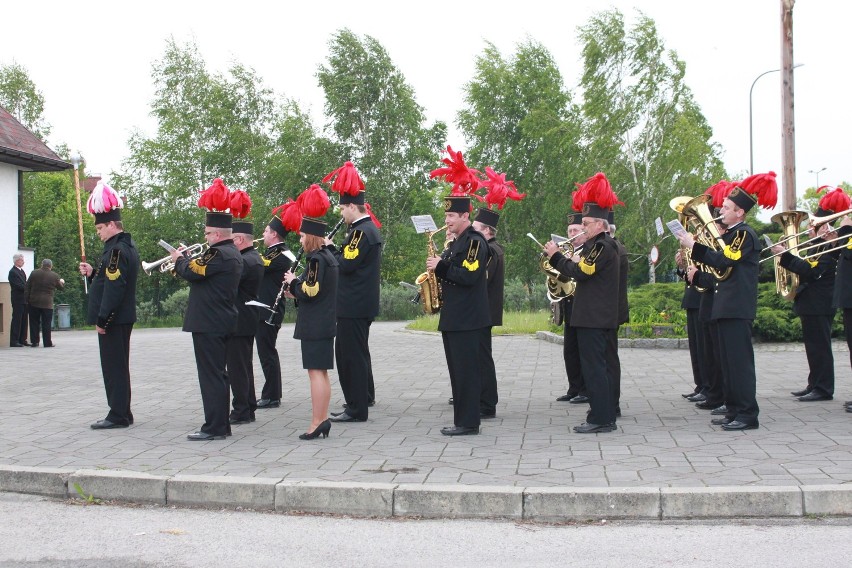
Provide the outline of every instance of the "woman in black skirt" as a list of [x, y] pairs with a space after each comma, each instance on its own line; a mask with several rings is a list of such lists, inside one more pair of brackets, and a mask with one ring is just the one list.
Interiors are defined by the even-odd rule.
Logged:
[[308, 431], [300, 435], [300, 439], [306, 440], [328, 436], [331, 424], [327, 417], [331, 392], [328, 370], [334, 367], [333, 345], [336, 329], [336, 295], [338, 279], [338, 264], [332, 253], [323, 245], [327, 224], [314, 219], [303, 218], [300, 230], [300, 241], [306, 258], [304, 272], [297, 278], [293, 272], [285, 273], [285, 280], [288, 286], [289, 296], [297, 300], [298, 306], [294, 338], [301, 340], [301, 347], [303, 368], [307, 369], [310, 382], [312, 405], [312, 421]]

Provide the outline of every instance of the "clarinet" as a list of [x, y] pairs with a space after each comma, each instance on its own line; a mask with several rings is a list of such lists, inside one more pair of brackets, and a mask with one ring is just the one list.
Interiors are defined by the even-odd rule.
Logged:
[[[275, 325], [274, 321], [274, 317], [277, 311], [277, 307], [287, 286], [286, 281], [284, 281], [281, 286], [273, 304], [269, 309], [271, 311], [269, 318], [264, 322], [269, 325]], [[339, 230], [345, 220], [341, 216], [341, 218], [328, 234], [326, 236], [327, 239], [332, 239]], [[295, 272], [299, 264], [304, 253], [304, 249], [302, 246], [299, 250], [295, 260], [291, 267], [290, 272]]]

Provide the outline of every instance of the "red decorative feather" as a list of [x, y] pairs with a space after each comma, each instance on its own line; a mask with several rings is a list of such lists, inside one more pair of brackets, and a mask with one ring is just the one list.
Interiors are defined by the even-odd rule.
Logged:
[[297, 202], [301, 211], [304, 216], [316, 218], [323, 217], [327, 212], [330, 207], [330, 203], [328, 195], [318, 184], [313, 184], [298, 196]]
[[302, 215], [299, 207], [297, 203], [291, 199], [288, 199], [288, 201], [272, 210], [272, 214], [279, 217], [285, 230], [293, 232], [298, 232], [301, 225]]
[[215, 178], [210, 186], [201, 192], [197, 205], [210, 211], [214, 211], [223, 212], [229, 209], [230, 205], [230, 192], [223, 182], [221, 178]]
[[712, 197], [711, 203], [713, 207], [721, 207], [725, 198], [728, 196], [735, 186], [732, 182], [725, 180], [720, 180], [720, 181], [708, 188], [704, 193]]
[[[445, 182], [453, 184], [452, 191], [452, 195], [473, 195], [475, 191], [479, 188], [480, 182], [478, 176], [480, 172], [474, 169], [468, 168], [464, 161], [461, 151], [455, 152], [448, 145], [447, 150], [449, 157], [441, 160], [447, 166], [430, 171], [430, 178], [441, 177]], [[480, 196], [475, 196], [479, 199], [482, 200]]]
[[527, 194], [519, 194], [513, 181], [505, 181], [506, 173], [496, 173], [490, 166], [486, 166], [485, 171], [487, 179], [481, 181], [481, 185], [487, 189], [485, 200], [489, 205], [497, 205], [499, 210], [503, 209], [507, 199], [520, 200], [524, 198]]
[[326, 183], [336, 176], [331, 186], [332, 190], [342, 195], [347, 194], [352, 196], [356, 196], [365, 189], [365, 185], [351, 161], [346, 161], [344, 165], [328, 174], [323, 178], [322, 182]]
[[743, 190], [752, 195], [756, 196], [758, 205], [765, 209], [769, 209], [774, 208], [777, 202], [778, 189], [775, 172], [770, 172], [763, 174], [755, 174], [744, 179], [739, 185]]
[[383, 226], [382, 225], [373, 212], [373, 211], [369, 203], [365, 203], [365, 207], [367, 210], [373, 223], [374, 223], [377, 228], [381, 228]]
[[[852, 204], [852, 200], [840, 187], [836, 187], [826, 193], [819, 201], [819, 207], [824, 210], [837, 213], [848, 210]], [[817, 193], [829, 187], [831, 186], [822, 186], [817, 191]]]
[[238, 189], [230, 193], [230, 211], [235, 219], [245, 219], [250, 213], [252, 204], [251, 199], [247, 192], [243, 190]]
[[603, 209], [611, 209], [615, 204], [624, 205], [613, 191], [609, 181], [602, 172], [598, 172], [584, 183], [579, 190], [582, 194], [583, 203], [589, 202], [593, 202]]

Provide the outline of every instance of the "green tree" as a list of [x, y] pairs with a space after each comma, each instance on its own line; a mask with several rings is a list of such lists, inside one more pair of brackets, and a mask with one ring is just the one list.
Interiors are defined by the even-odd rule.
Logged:
[[[634, 28], [626, 29], [622, 14], [615, 9], [597, 14], [579, 29], [584, 65], [582, 78], [584, 130], [590, 162], [599, 171], [605, 172], [626, 208], [616, 208], [616, 219], [621, 239], [632, 252], [646, 254], [652, 244], [660, 243], [653, 224], [654, 217], [675, 218], [668, 205], [671, 198], [680, 195], [696, 196], [720, 179], [726, 177], [717, 145], [711, 141], [712, 131], [684, 80], [686, 67], [674, 51], [666, 49], [653, 21], [639, 12]], [[672, 268], [675, 245], [669, 238], [661, 246], [662, 260], [657, 270]], [[647, 265], [643, 261], [630, 276], [633, 283], [647, 281]]]
[[519, 278], [528, 283], [543, 283], [544, 276], [538, 270], [536, 245], [525, 236], [529, 231], [544, 240], [552, 233], [565, 234], [566, 218], [575, 181], [583, 181], [584, 158], [578, 106], [574, 105], [551, 54], [539, 43], [529, 40], [518, 46], [515, 54], [505, 60], [494, 45], [489, 43], [476, 61], [476, 73], [465, 86], [465, 106], [458, 116], [458, 124], [471, 145], [465, 157], [469, 166], [482, 170], [487, 166], [506, 173], [527, 196], [520, 202], [509, 202], [501, 214], [499, 229], [500, 240], [505, 246], [507, 278]]
[[329, 56], [326, 64], [319, 67], [317, 76], [326, 98], [325, 109], [335, 141], [341, 150], [338, 162], [352, 160], [366, 183], [368, 201], [383, 225], [381, 230], [386, 243], [383, 258], [383, 277], [389, 281], [410, 280], [423, 270], [425, 255], [425, 239], [414, 234], [410, 219], [411, 214], [438, 214], [437, 201], [441, 188], [428, 180], [428, 172], [439, 166], [439, 155], [446, 138], [446, 126], [441, 121], [427, 127], [423, 109], [415, 100], [414, 92], [381, 44], [369, 35], [361, 38], [345, 28], [334, 34], [329, 43]]
[[44, 108], [44, 98], [41, 92], [30, 78], [25, 68], [18, 64], [0, 65], [0, 105], [16, 118], [21, 123], [42, 140], [46, 140], [50, 133], [51, 127], [45, 120], [43, 116]]
[[[145, 238], [137, 241], [141, 257], [146, 260], [161, 258], [165, 252], [155, 244], [160, 238], [172, 243], [183, 240], [189, 243], [200, 242], [204, 215], [196, 205], [200, 189], [210, 184], [213, 178], [221, 177], [228, 186], [247, 190], [253, 199], [252, 219], [260, 228], [269, 221], [272, 209], [320, 178], [332, 165], [330, 145], [316, 136], [307, 116], [291, 101], [277, 102], [275, 95], [252, 69], [238, 63], [232, 64], [225, 74], [210, 72], [194, 44], [180, 45], [170, 39], [162, 59], [154, 63], [152, 75], [156, 91], [151, 112], [157, 121], [157, 130], [152, 137], [136, 131], [129, 141], [130, 154], [123, 164], [123, 172], [113, 174], [114, 186], [128, 195], [128, 208], [124, 216], [129, 230], [145, 228]], [[156, 306], [183, 284], [179, 279], [158, 275], [140, 282], [140, 300], [153, 300]]]

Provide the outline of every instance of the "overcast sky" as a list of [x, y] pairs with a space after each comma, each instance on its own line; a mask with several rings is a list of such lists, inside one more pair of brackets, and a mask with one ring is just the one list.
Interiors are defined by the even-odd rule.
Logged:
[[[130, 3], [82, 0], [69, 2], [33, 1], [4, 3], [0, 64], [22, 64], [46, 99], [45, 118], [53, 127], [50, 144], [65, 143], [85, 155], [90, 173], [110, 174], [127, 155], [127, 140], [135, 127], [153, 135], [154, 123], [147, 114], [153, 95], [151, 65], [164, 54], [167, 38], [196, 42], [211, 71], [224, 71], [234, 60], [254, 68], [275, 93], [296, 99], [320, 121], [324, 100], [315, 77], [317, 67], [326, 60], [330, 35], [344, 27], [377, 38], [403, 73], [430, 120], [444, 120], [452, 127], [462, 96], [461, 87], [473, 73], [474, 61], [490, 40], [508, 57], [526, 37], [539, 41], [553, 54], [568, 88], [575, 88], [582, 64], [576, 30], [594, 13], [615, 6], [630, 20], [638, 8], [655, 21], [662, 39], [687, 65], [686, 79], [724, 152], [725, 165], [734, 177], [749, 171], [749, 89], [759, 74], [781, 67], [781, 0], [718, 0], [711, 2], [664, 0], [614, 0], [610, 2], [507, 0], [434, 2], [324, 1], [298, 3], [243, 0], [239, 2], [154, 0]], [[794, 60], [804, 65], [795, 71], [795, 133], [798, 194], [816, 184], [852, 183], [850, 87], [850, 29], [852, 3], [840, 0], [798, 0], [794, 10]], [[754, 171], [782, 171], [780, 73], [769, 73], [756, 83], [753, 91]], [[464, 149], [464, 142], [453, 128], [450, 141], [455, 149]], [[696, 195], [705, 188], [683, 188], [684, 194]], [[448, 69], [458, 70], [458, 76], [448, 77]]]

